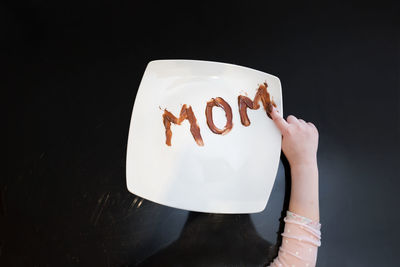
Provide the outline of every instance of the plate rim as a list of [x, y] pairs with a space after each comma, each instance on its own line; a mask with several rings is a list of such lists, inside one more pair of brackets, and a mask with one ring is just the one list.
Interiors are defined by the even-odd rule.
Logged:
[[[280, 86], [280, 108], [283, 115], [282, 84], [280, 79], [276, 76], [272, 74], [262, 71], [248, 67], [236, 64], [224, 62], [212, 61], [208, 60], [186, 59], [155, 59], [157, 60], [152, 60], [147, 63], [145, 68], [140, 82], [136, 93], [134, 103], [132, 107], [128, 132], [128, 136], [126, 144], [126, 149], [125, 172], [125, 178], [126, 186], [129, 192], [139, 197], [148, 201], [156, 203], [160, 205], [183, 210], [206, 213], [216, 213], [212, 211], [208, 211], [192, 209], [188, 210], [183, 208], [168, 204], [160, 203], [157, 201], [148, 199], [148, 198], [141, 195], [135, 193], [129, 188], [128, 181], [128, 150], [132, 127], [134, 109], [139, 95], [143, 90], [140, 90], [146, 73], [151, 65], [163, 62], [176, 62], [205, 63], [225, 66], [237, 68], [242, 69], [249, 71], [256, 72], [273, 77], [279, 82]], [[255, 209], [249, 212], [216, 212], [222, 214], [243, 214], [258, 213], [264, 211], [268, 203], [269, 197], [267, 201], [264, 205], [262, 209]], [[276, 175], [274, 181], [271, 192], [276, 181]], [[279, 157], [281, 156], [282, 152], [280, 149], [279, 153]]]

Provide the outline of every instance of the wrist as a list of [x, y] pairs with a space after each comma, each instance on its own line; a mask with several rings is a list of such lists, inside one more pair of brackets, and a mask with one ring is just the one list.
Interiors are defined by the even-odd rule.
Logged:
[[291, 162], [289, 161], [290, 168], [293, 170], [294, 169], [313, 169], [317, 168], [317, 158], [315, 157], [316, 158], [307, 159], [299, 160], [301, 161]]
[[292, 179], [299, 181], [309, 180], [310, 181], [317, 179], [318, 179], [318, 169], [317, 162], [315, 161], [313, 162], [305, 162], [293, 164], [290, 164]]

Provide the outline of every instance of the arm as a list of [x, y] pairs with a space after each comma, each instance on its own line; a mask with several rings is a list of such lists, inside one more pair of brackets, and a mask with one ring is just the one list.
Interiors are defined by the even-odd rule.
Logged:
[[318, 171], [317, 164], [318, 132], [315, 126], [293, 116], [289, 116], [285, 121], [275, 108], [271, 112], [272, 118], [282, 134], [282, 149], [289, 162], [292, 176], [292, 183], [288, 214], [285, 219], [285, 230], [283, 234], [282, 245], [277, 258], [270, 266], [315, 266], [318, 246], [320, 246], [319, 202], [318, 197]]

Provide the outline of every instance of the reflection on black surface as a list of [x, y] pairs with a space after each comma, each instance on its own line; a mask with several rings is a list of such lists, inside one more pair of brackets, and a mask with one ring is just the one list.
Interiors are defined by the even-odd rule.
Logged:
[[226, 215], [190, 212], [188, 218], [178, 239], [167, 247], [161, 250], [147, 259], [137, 266], [262, 266], [267, 264], [276, 254], [276, 247], [260, 237], [257, 232], [248, 214], [242, 215]]
[[168, 246], [154, 254], [136, 266], [267, 266], [277, 255], [278, 249], [281, 244], [281, 234], [284, 229], [284, 223], [283, 219], [289, 206], [290, 192], [290, 167], [286, 158], [282, 153], [281, 158], [285, 171], [285, 196], [279, 230], [277, 237], [276, 244], [274, 245], [260, 237], [255, 228], [252, 222], [249, 214], [231, 215], [190, 212], [187, 220], [178, 239]]

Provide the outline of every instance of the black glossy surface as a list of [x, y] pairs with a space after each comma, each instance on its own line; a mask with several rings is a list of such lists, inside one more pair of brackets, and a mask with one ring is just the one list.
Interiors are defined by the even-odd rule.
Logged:
[[172, 6], [168, 3], [126, 4], [94, 2], [75, 4], [69, 1], [33, 1], [29, 3], [13, 2], [1, 4], [2, 30], [1, 64], [5, 67], [1, 87], [7, 91], [3, 98], [6, 137], [5, 142], [6, 171], [0, 177], [0, 266], [137, 266], [196, 266], [260, 266], [276, 255], [280, 218], [283, 213], [286, 184], [284, 168], [280, 166], [276, 182], [267, 207], [262, 213], [249, 215], [219, 215], [192, 213], [161, 206], [138, 198], [127, 191], [125, 181], [125, 155], [130, 117], [136, 90], [148, 60], [164, 58], [188, 58], [227, 62], [251, 67], [277, 75], [282, 81], [285, 114], [293, 114], [315, 123], [320, 131], [320, 197], [322, 228], [322, 246], [319, 251], [318, 266], [398, 266], [400, 216], [397, 210], [399, 186], [400, 83], [399, 4], [380, 2], [360, 6], [350, 2], [287, 4], [230, 1], [228, 5], [199, 3]]

